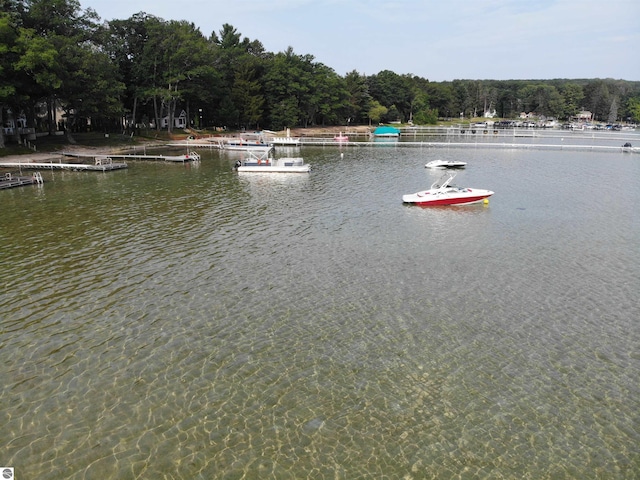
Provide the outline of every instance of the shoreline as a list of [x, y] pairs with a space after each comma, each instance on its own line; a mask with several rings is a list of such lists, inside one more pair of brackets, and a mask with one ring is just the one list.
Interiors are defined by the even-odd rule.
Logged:
[[[129, 145], [101, 147], [97, 147], [75, 144], [68, 144], [55, 150], [35, 152], [31, 152], [9, 155], [0, 157], [0, 169], [3, 163], [13, 163], [17, 162], [32, 163], [37, 163], [53, 161], [58, 161], [65, 156], [63, 152], [70, 153], [96, 155], [94, 156], [107, 156], [110, 154], [122, 153], [126, 150], [154, 147], [162, 147], [178, 140], [175, 138], [172, 140], [163, 141], [153, 140], [142, 141], [134, 146]], [[350, 127], [307, 127], [290, 128], [290, 135], [293, 137], [308, 137], [334, 135], [341, 133], [364, 134], [370, 132], [371, 128], [367, 126], [354, 126]], [[274, 132], [279, 136], [286, 136], [286, 130]], [[214, 134], [202, 135], [203, 138], [208, 137], [215, 137], [221, 134]], [[233, 136], [241, 136], [241, 132], [233, 132]], [[193, 133], [188, 133], [183, 136], [187, 137]]]
[[[95, 156], [106, 156], [125, 153], [146, 148], [161, 148], [188, 136], [193, 134], [188, 132], [183, 135], [176, 135], [171, 139], [162, 140], [154, 139], [142, 139], [134, 145], [130, 144], [103, 146], [92, 146], [77, 144], [56, 145], [55, 150], [14, 154], [0, 157], [0, 169], [3, 163], [35, 163], [59, 161], [68, 153], [81, 154]], [[508, 141], [504, 142], [478, 142], [479, 138], [474, 142], [419, 142], [422, 147], [428, 145], [433, 147], [446, 146], [504, 147], [515, 148], [567, 149], [612, 151], [616, 150], [634, 153], [640, 153], [640, 149], [635, 145], [636, 136], [615, 135], [620, 142], [633, 142], [634, 146], [630, 147], [595, 144], [595, 134], [587, 137], [592, 141], [588, 144], [577, 144], [571, 141], [586, 137], [572, 132], [567, 133], [563, 132], [559, 142], [540, 142], [537, 134], [531, 136], [539, 140], [533, 143]], [[343, 127], [299, 127], [289, 129], [289, 136], [296, 138], [328, 138], [340, 134], [360, 136], [370, 134], [372, 126], [345, 126]], [[242, 132], [226, 132], [226, 134], [213, 134], [201, 135], [201, 138], [214, 138], [220, 136], [241, 136]], [[283, 137], [287, 134], [286, 130], [272, 132], [279, 137]]]
[[[82, 154], [86, 155], [105, 156], [121, 153], [126, 150], [130, 150], [132, 146], [122, 146], [96, 147], [74, 144], [67, 144], [61, 149], [39, 152], [34, 152], [10, 155], [0, 157], [0, 168], [5, 163], [13, 163], [17, 162], [30, 163], [37, 163], [53, 161], [57, 161], [65, 157], [64, 153]], [[142, 142], [133, 148], [159, 147], [166, 144], [166, 142], [149, 141], [151, 142]]]

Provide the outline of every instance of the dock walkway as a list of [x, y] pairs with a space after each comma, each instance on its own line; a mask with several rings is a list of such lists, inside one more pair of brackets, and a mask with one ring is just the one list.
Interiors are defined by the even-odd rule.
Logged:
[[4, 189], [27, 185], [39, 184], [43, 184], [43, 179], [39, 172], [35, 172], [32, 176], [25, 176], [15, 175], [11, 173], [7, 173], [3, 176], [0, 176], [0, 189]]
[[0, 163], [0, 167], [16, 168], [23, 169], [67, 170], [80, 171], [102, 171], [104, 172], [128, 168], [127, 163], [113, 163], [109, 157], [105, 157], [101, 158], [96, 158], [94, 164], [70, 163], [62, 163], [62, 161], [38, 162], [4, 162]]
[[81, 158], [93, 158], [96, 160], [108, 158], [114, 159], [145, 160], [158, 160], [170, 162], [181, 162], [196, 161], [200, 160], [200, 156], [197, 152], [193, 152], [183, 155], [151, 155], [143, 154], [145, 155], [131, 154], [109, 154], [101, 155], [82, 153], [64, 152], [61, 154], [68, 157]]

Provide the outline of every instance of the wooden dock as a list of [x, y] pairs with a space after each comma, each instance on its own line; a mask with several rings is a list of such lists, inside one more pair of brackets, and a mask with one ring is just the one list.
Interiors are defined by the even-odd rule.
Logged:
[[35, 172], [32, 176], [25, 176], [15, 175], [11, 173], [7, 173], [3, 176], [0, 177], [0, 189], [4, 189], [27, 185], [39, 184], [43, 184], [43, 179], [39, 172]]

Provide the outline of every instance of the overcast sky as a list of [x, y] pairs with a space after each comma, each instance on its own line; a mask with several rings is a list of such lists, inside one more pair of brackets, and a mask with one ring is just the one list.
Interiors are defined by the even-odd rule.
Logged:
[[141, 11], [168, 20], [186, 20], [193, 23], [208, 38], [212, 32], [219, 33], [224, 23], [230, 24], [244, 37], [261, 42], [267, 51], [275, 53], [285, 51], [290, 45], [297, 55], [310, 55], [342, 76], [354, 70], [369, 76], [387, 69], [399, 74], [412, 74], [437, 82], [458, 79], [497, 79], [609, 78], [640, 81], [640, 0], [188, 0], [80, 0], [82, 8], [93, 8], [103, 20], [126, 19]]

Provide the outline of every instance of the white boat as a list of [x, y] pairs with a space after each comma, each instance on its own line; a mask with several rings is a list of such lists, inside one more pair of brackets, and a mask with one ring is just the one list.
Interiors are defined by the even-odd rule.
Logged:
[[276, 146], [291, 146], [293, 147], [300, 146], [300, 138], [290, 137], [279, 137], [271, 137], [269, 141], [270, 144]]
[[251, 173], [307, 173], [311, 171], [311, 166], [304, 163], [303, 157], [283, 157], [276, 159], [268, 157], [268, 155], [257, 155], [250, 151], [249, 153], [250, 157], [246, 159], [236, 161], [234, 169], [240, 173], [246, 172]]
[[291, 137], [290, 133], [290, 129], [287, 128], [286, 132], [286, 136], [278, 136], [273, 132], [267, 130], [263, 131], [272, 135], [269, 141], [270, 144], [276, 146], [291, 146], [293, 147], [300, 146], [301, 140], [297, 137]]
[[226, 150], [240, 151], [259, 150], [269, 151], [272, 147], [270, 144], [263, 143], [241, 139], [236, 141], [226, 141], [221, 144], [220, 148]]
[[211, 139], [211, 141], [217, 142], [220, 149], [224, 150], [241, 151], [247, 151], [251, 150], [258, 151], [269, 151], [272, 147], [272, 145], [268, 143], [262, 135], [258, 134], [245, 134], [238, 137], [220, 137]]
[[466, 167], [466, 162], [456, 161], [433, 160], [425, 164], [425, 168], [443, 168], [458, 169]]
[[465, 205], [482, 202], [488, 203], [488, 198], [495, 193], [489, 190], [465, 187], [459, 187], [451, 184], [456, 174], [448, 174], [432, 184], [430, 189], [411, 194], [403, 195], [402, 199], [404, 203], [425, 206]]

